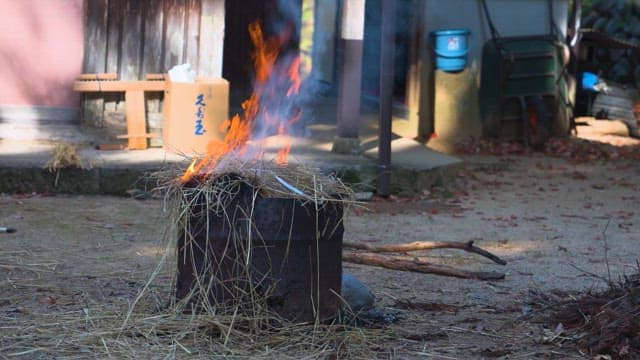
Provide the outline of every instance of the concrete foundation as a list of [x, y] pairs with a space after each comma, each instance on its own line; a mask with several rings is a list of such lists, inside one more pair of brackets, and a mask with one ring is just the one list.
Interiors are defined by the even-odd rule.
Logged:
[[432, 149], [446, 153], [452, 153], [457, 142], [481, 137], [482, 131], [478, 101], [477, 72], [471, 68], [467, 68], [459, 73], [451, 73], [435, 70], [435, 91], [434, 136], [429, 140], [428, 145]]

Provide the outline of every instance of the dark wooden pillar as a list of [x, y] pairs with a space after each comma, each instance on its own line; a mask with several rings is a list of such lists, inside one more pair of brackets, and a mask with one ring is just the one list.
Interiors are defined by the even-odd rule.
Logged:
[[[85, 30], [84, 45], [83, 72], [90, 73], [103, 73], [106, 69], [107, 18], [107, 0], [85, 1]], [[104, 101], [102, 95], [98, 93], [84, 93], [82, 102], [81, 119], [82, 123], [98, 127], [102, 127], [103, 123], [103, 117]]]
[[389, 196], [391, 192], [391, 143], [394, 72], [395, 38], [395, 0], [382, 0], [381, 18], [380, 63], [380, 79], [379, 130], [378, 163], [379, 168], [377, 180], [377, 193], [382, 196]]
[[406, 97], [408, 110], [408, 119], [414, 135], [421, 140], [427, 140], [433, 131], [433, 114], [434, 98], [433, 94], [434, 82], [432, 67], [433, 68], [430, 45], [428, 36], [425, 32], [425, 0], [412, 0], [412, 11], [410, 19], [410, 36], [409, 65], [407, 79]]
[[343, 49], [343, 60], [339, 75], [338, 111], [337, 118], [338, 136], [334, 142], [333, 151], [340, 153], [350, 153], [359, 152], [360, 101], [361, 93], [362, 57], [364, 29], [365, 0], [350, 0], [343, 2], [342, 14], [341, 45]]

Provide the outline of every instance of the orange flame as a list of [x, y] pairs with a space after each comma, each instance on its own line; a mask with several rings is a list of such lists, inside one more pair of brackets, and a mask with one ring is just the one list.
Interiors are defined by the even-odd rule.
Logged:
[[[282, 48], [291, 38], [292, 27], [290, 27], [280, 35], [265, 40], [259, 23], [255, 22], [249, 25], [249, 34], [255, 49], [252, 55], [256, 77], [252, 95], [240, 105], [243, 111], [242, 116], [237, 114], [220, 126], [226, 133], [224, 140], [212, 140], [207, 146], [206, 153], [199, 159], [194, 159], [181, 178], [181, 182], [189, 182], [196, 174], [213, 174], [222, 157], [232, 153], [242, 156], [245, 152], [247, 141], [251, 140], [257, 119], [265, 123], [268, 128], [276, 128], [278, 135], [289, 135], [289, 128], [301, 117], [301, 111], [297, 111], [288, 118], [283, 119], [281, 111], [285, 97], [289, 98], [298, 94], [300, 87], [300, 58], [297, 54], [286, 66], [283, 70], [278, 70], [277, 62]], [[276, 160], [278, 165], [287, 165], [291, 145], [288, 141], [278, 153]]]

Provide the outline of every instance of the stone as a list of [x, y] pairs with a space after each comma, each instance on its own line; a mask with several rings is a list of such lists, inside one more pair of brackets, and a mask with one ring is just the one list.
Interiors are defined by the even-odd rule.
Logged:
[[628, 39], [632, 38], [633, 23], [625, 23], [624, 25], [623, 23], [622, 29], [624, 37], [624, 38], [628, 40]]
[[334, 140], [331, 151], [334, 153], [346, 155], [358, 155], [362, 153], [361, 144], [359, 138], [334, 137]]
[[371, 201], [373, 198], [373, 192], [356, 192], [354, 193], [353, 194], [353, 200], [356, 201], [362, 202], [365, 201]]
[[619, 62], [626, 54], [626, 50], [624, 49], [611, 49], [609, 53], [611, 61], [615, 63]]
[[639, 87], [640, 87], [640, 65], [636, 66], [634, 74], [634, 75], [636, 82], [636, 86]]
[[596, 56], [595, 54], [596, 60], [598, 60], [600, 62], [605, 62], [609, 60], [609, 51], [606, 49], [596, 49]]
[[587, 15], [583, 17], [581, 21], [582, 23], [582, 27], [587, 28], [591, 28], [595, 22], [599, 17], [597, 12], [592, 11]]
[[640, 38], [640, 19], [637, 20], [639, 21], [634, 21], [632, 25], [631, 26], [631, 33], [634, 37], [639, 38]]
[[617, 62], [615, 64], [611, 69], [610, 74], [614, 81], [621, 82], [626, 82], [629, 80], [631, 73], [630, 65], [628, 59], [623, 57]]
[[370, 309], [374, 303], [374, 296], [366, 286], [355, 277], [349, 273], [343, 272], [342, 277], [342, 281], [341, 296], [346, 303], [351, 311], [356, 312], [363, 310]]
[[612, 18], [607, 21], [607, 23], [604, 28], [604, 31], [609, 34], [614, 34], [618, 33], [621, 29], [622, 28], [621, 24], [617, 18]]
[[593, 26], [592, 26], [594, 30], [600, 31], [604, 31], [605, 27], [607, 26], [608, 20], [606, 17], [599, 17], [594, 21]]
[[607, 0], [594, 0], [592, 4], [592, 8], [599, 12], [599, 13], [606, 14], [610, 12], [616, 4], [614, 2]]

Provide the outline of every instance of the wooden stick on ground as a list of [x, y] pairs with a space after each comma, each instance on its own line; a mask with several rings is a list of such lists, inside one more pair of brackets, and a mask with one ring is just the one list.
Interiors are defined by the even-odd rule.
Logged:
[[343, 248], [362, 250], [375, 253], [388, 252], [404, 252], [435, 249], [450, 248], [459, 249], [486, 257], [498, 264], [503, 265], [507, 265], [506, 261], [487, 251], [473, 245], [473, 241], [471, 240], [467, 242], [455, 242], [433, 241], [423, 241], [401, 244], [391, 244], [376, 246], [372, 246], [367, 244], [347, 241], [343, 242]]
[[394, 270], [407, 271], [440, 275], [469, 279], [490, 280], [503, 280], [506, 274], [498, 272], [477, 272], [458, 269], [444, 265], [440, 265], [419, 261], [412, 261], [391, 256], [372, 253], [361, 253], [350, 251], [345, 251], [342, 256], [343, 261], [365, 265], [376, 266]]

